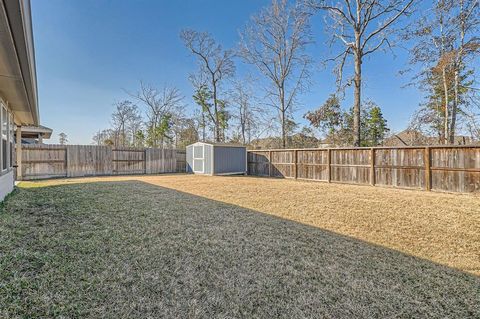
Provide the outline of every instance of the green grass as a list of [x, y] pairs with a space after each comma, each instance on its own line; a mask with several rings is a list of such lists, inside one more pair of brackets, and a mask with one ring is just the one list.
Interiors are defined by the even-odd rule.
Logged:
[[429, 317], [480, 318], [480, 278], [392, 250], [302, 224], [232, 205], [136, 181], [127, 181], [21, 188], [8, 198], [0, 209], [0, 318], [90, 317], [125, 318], [276, 318]]

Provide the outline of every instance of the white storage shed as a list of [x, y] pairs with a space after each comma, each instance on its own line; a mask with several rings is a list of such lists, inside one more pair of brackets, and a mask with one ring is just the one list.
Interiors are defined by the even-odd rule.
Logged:
[[186, 151], [186, 172], [190, 173], [212, 175], [223, 175], [246, 174], [247, 170], [247, 160], [246, 147], [240, 145], [220, 143], [198, 142], [187, 146]]

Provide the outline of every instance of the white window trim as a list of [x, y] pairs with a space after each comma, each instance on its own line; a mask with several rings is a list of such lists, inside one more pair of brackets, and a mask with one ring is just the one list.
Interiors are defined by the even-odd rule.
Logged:
[[9, 170], [11, 169], [10, 156], [10, 114], [6, 108], [6, 118], [7, 116], [6, 123], [7, 127], [6, 128], [6, 145], [7, 149], [6, 158], [6, 169]]
[[[193, 165], [192, 170], [195, 173], [201, 173], [203, 174], [205, 170], [205, 145], [203, 144], [199, 145], [193, 145], [192, 150]], [[202, 170], [200, 171], [196, 171], [195, 168], [195, 160], [202, 160]], [[197, 147], [200, 146], [202, 147], [202, 157], [195, 157], [195, 147]]]
[[9, 138], [8, 145], [9, 143], [10, 150], [8, 154], [9, 162], [10, 160], [9, 167], [12, 171], [13, 170], [15, 154], [15, 125], [14, 120], [13, 113], [9, 113]]

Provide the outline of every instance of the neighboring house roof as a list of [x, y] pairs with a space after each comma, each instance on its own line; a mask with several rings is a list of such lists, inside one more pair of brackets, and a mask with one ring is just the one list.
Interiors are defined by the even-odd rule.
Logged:
[[[442, 144], [439, 138], [425, 135], [419, 131], [410, 129], [407, 129], [399, 133], [393, 135], [385, 139], [383, 145], [386, 146], [405, 146], [428, 145], [435, 145]], [[460, 135], [454, 137], [454, 145], [468, 145], [473, 143], [473, 140], [469, 137]]]
[[30, 0], [0, 0], [0, 75], [0, 95], [8, 104], [14, 115], [15, 124], [20, 125], [39, 125], [39, 113], [37, 99], [37, 87], [33, 37], [30, 4]]
[[429, 144], [428, 137], [420, 132], [415, 130], [408, 129], [393, 135], [385, 139], [383, 144], [386, 146], [403, 146], [422, 145]]
[[53, 131], [53, 130], [47, 127], [43, 126], [39, 125], [41, 126], [22, 126], [21, 128], [21, 132], [22, 138], [37, 138], [41, 134], [43, 138], [48, 139], [50, 138]]
[[263, 149], [280, 148], [281, 146], [281, 138], [277, 137], [265, 137], [263, 138], [258, 138], [251, 141], [251, 145], [255, 148], [259, 149]]

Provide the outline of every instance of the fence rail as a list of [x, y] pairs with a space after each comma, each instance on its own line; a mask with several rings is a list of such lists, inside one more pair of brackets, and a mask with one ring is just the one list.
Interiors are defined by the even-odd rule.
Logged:
[[186, 156], [185, 150], [146, 148], [114, 148], [106, 146], [82, 145], [52, 145], [42, 144], [40, 145], [22, 145], [22, 159], [21, 163], [22, 173], [22, 179], [27, 180], [61, 177], [76, 177], [89, 176], [168, 173], [179, 172], [185, 172]]
[[395, 148], [391, 147], [357, 148], [305, 149], [248, 150], [248, 175], [301, 179], [354, 184], [365, 184], [375, 186], [384, 186], [465, 193], [480, 192], [480, 146], [428, 146], [424, 147], [413, 147]]

